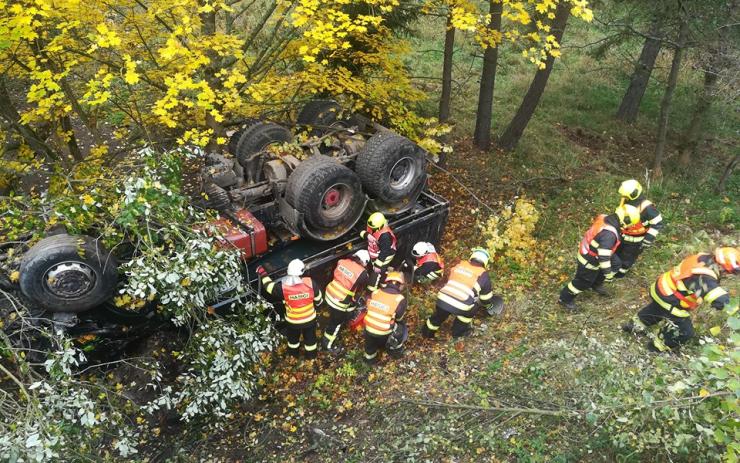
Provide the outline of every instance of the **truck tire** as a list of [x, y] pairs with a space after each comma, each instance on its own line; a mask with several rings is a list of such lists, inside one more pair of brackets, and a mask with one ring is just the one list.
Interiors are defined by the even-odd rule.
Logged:
[[50, 312], [80, 312], [96, 307], [114, 296], [118, 281], [117, 262], [100, 243], [88, 236], [72, 236], [65, 233], [44, 238], [36, 243], [23, 257], [20, 268], [20, 287], [23, 294], [34, 303]]
[[305, 104], [297, 117], [297, 124], [309, 126], [315, 125], [330, 126], [340, 118], [340, 114], [342, 110], [341, 106], [336, 102], [332, 100], [312, 100]]
[[249, 160], [250, 156], [263, 150], [273, 143], [283, 143], [292, 141], [293, 137], [290, 131], [286, 128], [278, 124], [271, 122], [259, 121], [246, 127], [243, 131], [238, 142], [235, 155], [240, 164], [246, 168]]
[[288, 178], [285, 199], [291, 206], [304, 215], [305, 224], [314, 235], [329, 235], [337, 237], [347, 232], [356, 224], [363, 212], [365, 200], [360, 179], [353, 171], [330, 157], [322, 155], [314, 155], [298, 165]]
[[227, 146], [227, 151], [232, 155], [236, 156], [239, 140], [240, 142], [241, 137], [246, 130], [258, 122], [260, 120], [249, 118], [248, 117], [230, 137]]
[[239, 141], [244, 132], [245, 128], [240, 128], [232, 134], [229, 139], [227, 146], [227, 152], [233, 155], [237, 154], [236, 153]]
[[359, 176], [365, 189], [371, 196], [392, 209], [397, 208], [399, 204], [413, 205], [416, 201], [423, 188], [426, 181], [426, 153], [417, 145], [407, 138], [388, 131], [380, 131], [372, 136], [357, 156], [355, 169]]

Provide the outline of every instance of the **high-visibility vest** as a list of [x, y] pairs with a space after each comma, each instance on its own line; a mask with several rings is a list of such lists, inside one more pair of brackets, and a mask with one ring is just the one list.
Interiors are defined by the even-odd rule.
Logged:
[[693, 276], [703, 274], [717, 279], [717, 275], [699, 259], [708, 256], [708, 254], [696, 254], [688, 257], [670, 271], [666, 272], [657, 280], [656, 284], [657, 292], [659, 296], [667, 297], [674, 296], [680, 301], [681, 308], [691, 311], [696, 309], [700, 302], [692, 290], [687, 287], [683, 281]]
[[442, 295], [448, 296], [461, 303], [458, 308], [463, 309], [460, 305], [469, 308], [475, 303], [475, 287], [481, 275], [485, 272], [485, 268], [474, 265], [468, 261], [463, 261], [451, 269], [449, 278], [438, 294], [438, 298]]
[[423, 265], [428, 262], [434, 262], [439, 265], [440, 269], [444, 269], [444, 264], [440, 256], [436, 253], [429, 253], [417, 259], [417, 267], [421, 267]]
[[623, 229], [622, 231], [625, 235], [634, 236], [642, 236], [646, 234], [649, 228], [644, 225], [642, 221], [642, 214], [644, 210], [652, 204], [649, 200], [643, 200], [638, 207], [640, 214], [641, 219], [637, 223]]
[[405, 297], [401, 294], [395, 294], [388, 292], [383, 289], [379, 289], [372, 294], [367, 302], [367, 312], [364, 318], [365, 328], [368, 332], [378, 335], [386, 335], [392, 333], [395, 322], [395, 317], [396, 311]]
[[591, 250], [590, 245], [591, 241], [602, 231], [605, 230], [610, 232], [616, 236], [616, 243], [611, 249], [612, 253], [620, 246], [620, 238], [619, 233], [616, 228], [610, 225], [605, 222], [606, 215], [600, 214], [595, 220], [592, 225], [585, 234], [580, 244], [579, 250], [581, 255], [586, 255], [586, 254], [597, 257], [597, 253]]
[[351, 259], [340, 259], [333, 273], [333, 279], [328, 285], [326, 289], [326, 296], [328, 301], [334, 302], [338, 305], [344, 305], [342, 302], [349, 296], [354, 297], [355, 293], [352, 289], [363, 272], [366, 271], [365, 267], [359, 263]]
[[397, 246], [397, 240], [391, 229], [388, 225], [384, 225], [383, 227], [375, 231], [374, 231], [368, 227], [366, 231], [367, 231], [368, 251], [371, 259], [374, 260], [378, 258], [380, 253], [379, 244], [379, 240], [381, 236], [385, 233], [389, 233], [392, 239], [391, 249], [396, 252]]
[[316, 318], [316, 314], [314, 306], [314, 293], [312, 281], [307, 277], [303, 277], [301, 282], [295, 285], [282, 284], [283, 296], [286, 308], [286, 322], [294, 324], [300, 324], [310, 322]]

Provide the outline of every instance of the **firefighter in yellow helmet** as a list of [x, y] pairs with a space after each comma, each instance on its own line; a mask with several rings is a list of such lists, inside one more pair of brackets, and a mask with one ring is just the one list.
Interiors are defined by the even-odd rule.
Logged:
[[559, 304], [569, 310], [576, 310], [575, 297], [582, 292], [590, 289], [603, 296], [609, 296], [603, 285], [605, 281], [609, 282], [613, 280], [621, 267], [621, 262], [618, 256], [617, 251], [622, 242], [622, 229], [635, 223], [639, 218], [639, 213], [634, 206], [622, 205], [611, 215], [602, 214], [597, 217], [582, 239], [577, 256], [577, 267], [574, 279], [560, 291]]
[[392, 230], [389, 226], [386, 218], [381, 212], [375, 212], [368, 217], [367, 224], [367, 228], [361, 232], [360, 236], [367, 239], [367, 249], [369, 253], [373, 269], [368, 287], [370, 291], [376, 290], [384, 280], [387, 269], [395, 256], [397, 248], [397, 240]]
[[471, 322], [477, 307], [482, 306], [488, 311], [494, 299], [490, 277], [486, 271], [491, 257], [487, 250], [480, 248], [474, 248], [469, 259], [461, 262], [452, 268], [447, 282], [438, 293], [435, 310], [422, 327], [422, 335], [427, 338], [433, 338], [444, 322], [451, 315], [455, 317], [452, 327], [452, 337], [467, 336], [472, 331]]
[[621, 198], [621, 205], [628, 205], [637, 208], [639, 215], [639, 220], [635, 224], [623, 229], [623, 241], [618, 250], [618, 255], [621, 261], [621, 267], [615, 277], [619, 278], [624, 277], [633, 265], [642, 251], [652, 245], [664, 225], [662, 216], [654, 204], [644, 197], [642, 185], [636, 180], [630, 179], [621, 183], [619, 190]]
[[694, 335], [691, 314], [702, 302], [706, 302], [718, 310], [725, 310], [728, 315], [734, 315], [738, 309], [737, 301], [732, 305], [728, 292], [718, 284], [723, 275], [735, 275], [740, 273], [740, 249], [735, 247], [721, 247], [714, 250], [714, 254], [702, 253], [689, 256], [673, 269], [661, 275], [650, 288], [651, 302], [640, 310], [636, 316], [622, 326], [623, 331], [641, 334], [647, 333], [648, 328], [664, 320], [668, 322], [659, 331], [648, 344], [649, 349], [661, 352], [672, 349], [689, 340]]
[[402, 292], [405, 280], [402, 272], [390, 271], [387, 275], [383, 287], [373, 292], [367, 302], [367, 312], [364, 318], [365, 332], [364, 360], [371, 365], [377, 363], [380, 349], [385, 348], [390, 356], [397, 358], [402, 356], [405, 342], [408, 332], [403, 320], [407, 307], [407, 302]]

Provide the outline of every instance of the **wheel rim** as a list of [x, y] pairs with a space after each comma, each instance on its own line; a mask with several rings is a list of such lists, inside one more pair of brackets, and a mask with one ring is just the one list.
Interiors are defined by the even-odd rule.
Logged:
[[323, 218], [327, 220], [336, 220], [344, 216], [349, 209], [353, 198], [353, 192], [350, 186], [341, 183], [330, 186], [322, 195], [320, 213]]
[[68, 299], [73, 299], [82, 297], [92, 291], [95, 285], [95, 272], [86, 263], [69, 261], [56, 264], [47, 271], [44, 277], [44, 282], [45, 286], [49, 292], [58, 297]]
[[408, 187], [414, 180], [416, 172], [415, 160], [410, 157], [404, 157], [396, 162], [391, 169], [390, 174], [390, 187], [395, 190], [402, 190]]

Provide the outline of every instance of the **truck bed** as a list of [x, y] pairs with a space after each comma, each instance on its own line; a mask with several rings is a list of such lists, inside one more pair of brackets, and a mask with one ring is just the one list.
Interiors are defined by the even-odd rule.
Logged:
[[[353, 230], [342, 238], [331, 242], [323, 242], [301, 239], [288, 243], [282, 248], [273, 250], [249, 262], [247, 266], [246, 278], [250, 285], [256, 285], [258, 279], [256, 272], [257, 266], [262, 265], [273, 278], [284, 276], [289, 262], [294, 259], [302, 259], [307, 267], [307, 274], [326, 284], [336, 261], [340, 258], [366, 248], [366, 240], [359, 237], [359, 233], [364, 229], [364, 219]], [[389, 220], [390, 225], [398, 239], [398, 249], [392, 265], [398, 265], [406, 258], [410, 256], [411, 247], [418, 241], [427, 241], [436, 245], [441, 238], [447, 221], [449, 210], [449, 202], [427, 189], [421, 195], [415, 207]]]

